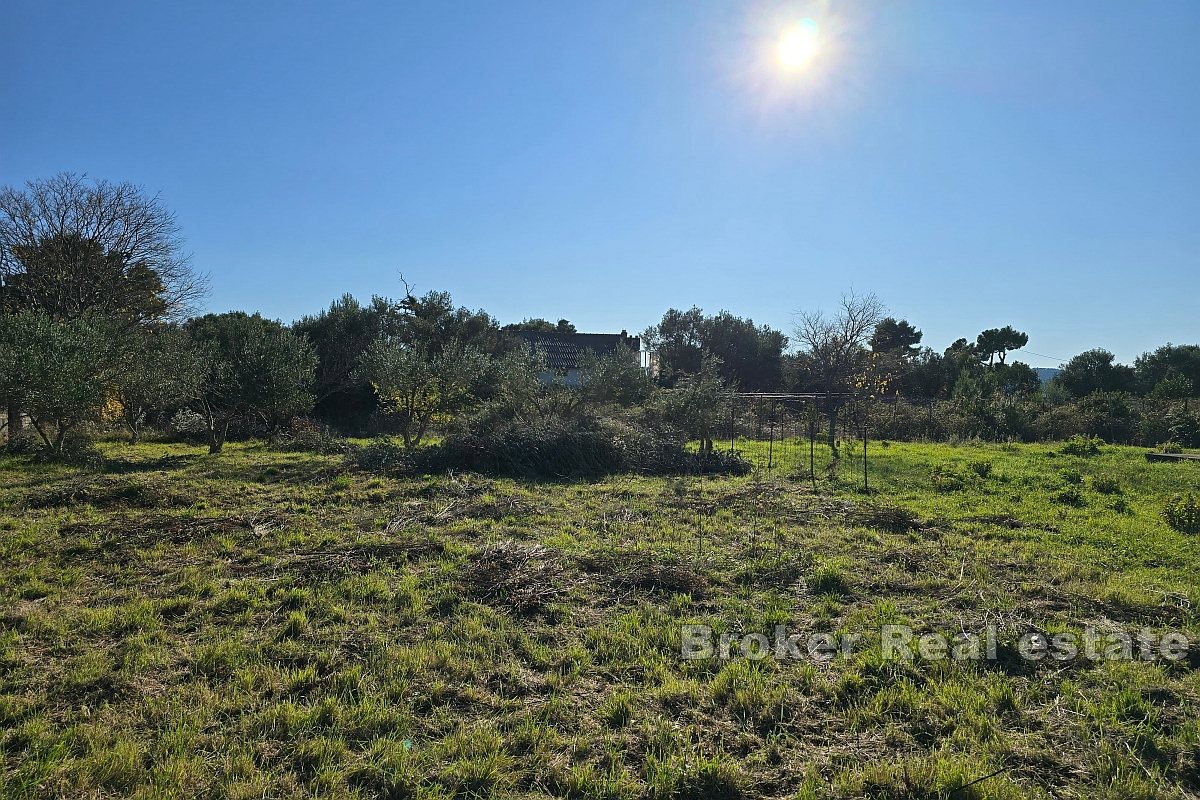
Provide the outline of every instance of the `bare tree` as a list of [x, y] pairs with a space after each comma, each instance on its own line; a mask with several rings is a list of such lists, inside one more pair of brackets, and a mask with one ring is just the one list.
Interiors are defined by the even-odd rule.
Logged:
[[841, 400], [839, 396], [851, 392], [853, 380], [867, 353], [866, 346], [877, 324], [883, 319], [886, 309], [873, 293], [858, 295], [852, 291], [842, 296], [838, 313], [835, 317], [827, 317], [819, 310], [798, 312], [795, 318], [794, 333], [810, 363], [811, 370], [822, 390], [828, 394], [826, 405], [829, 423], [828, 441], [831, 448], [835, 446], [837, 421]]
[[65, 320], [94, 314], [137, 323], [185, 318], [207, 291], [207, 278], [192, 270], [185, 255], [174, 214], [165, 207], [158, 196], [147, 196], [136, 184], [86, 180], [86, 176], [64, 173], [45, 180], [27, 182], [24, 189], [0, 188], [0, 296], [6, 307], [40, 311]]

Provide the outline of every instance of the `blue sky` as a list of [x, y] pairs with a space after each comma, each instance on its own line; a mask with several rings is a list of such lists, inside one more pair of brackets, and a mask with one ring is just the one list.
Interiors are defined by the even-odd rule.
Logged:
[[[723, 308], [788, 331], [796, 310], [834, 305], [843, 290], [873, 291], [939, 348], [986, 327], [1013, 324], [1028, 331], [1036, 367], [1102, 345], [1125, 360], [1162, 343], [1200, 341], [1200, 3], [975, 2], [773, 3], [646, 0], [351, 3], [69, 3], [9, 0], [0, 31], [0, 183], [11, 184], [65, 170], [142, 184], [176, 211], [196, 268], [212, 273], [211, 310], [248, 309], [289, 321], [345, 293], [397, 295], [400, 271], [420, 289], [441, 289], [508, 322], [528, 316], [572, 319], [584, 331], [641, 330], [669, 307]], [[806, 17], [817, 23], [819, 50], [805, 69], [786, 73], [773, 61], [774, 45], [788, 28]]]

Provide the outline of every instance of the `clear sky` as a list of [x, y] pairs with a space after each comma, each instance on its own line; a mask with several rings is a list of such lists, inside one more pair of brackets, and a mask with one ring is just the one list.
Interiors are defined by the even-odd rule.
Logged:
[[[506, 322], [528, 317], [569, 318], [586, 331], [642, 330], [670, 306], [729, 310], [788, 331], [797, 309], [832, 306], [846, 288], [876, 292], [896, 315], [912, 320], [936, 349], [983, 328], [1012, 324], [1030, 333], [1031, 364], [1048, 367], [1084, 349], [1103, 345], [1125, 360], [1162, 343], [1200, 341], [1200, 3], [1184, 0], [1147, 3], [949, 0], [810, 3], [640, 0], [459, 2], [79, 2], [7, 0], [0, 16], [0, 183], [12, 184], [66, 170], [141, 184], [176, 211], [196, 268], [212, 273], [211, 310], [244, 309], [289, 321], [345, 293], [398, 295], [400, 271], [419, 289], [448, 289], [459, 304], [484, 308]], [[817, 31], [811, 60], [790, 70], [778, 62], [777, 43], [804, 18]]]

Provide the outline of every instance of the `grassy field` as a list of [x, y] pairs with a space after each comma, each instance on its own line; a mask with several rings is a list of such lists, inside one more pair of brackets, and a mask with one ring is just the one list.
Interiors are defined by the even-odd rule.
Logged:
[[[1200, 463], [1148, 464], [1139, 450], [1111, 447], [1094, 457], [1064, 456], [1056, 446], [872, 444], [869, 496], [855, 489], [862, 464], [846, 457], [839, 481], [828, 481], [823, 456], [816, 491], [797, 470], [808, 450], [796, 441], [783, 445], [768, 477], [674, 479], [619, 476], [597, 482], [527, 483], [469, 475], [393, 478], [355, 472], [337, 457], [275, 452], [260, 445], [234, 445], [215, 459], [187, 445], [107, 445], [103, 472], [0, 459], [0, 797], [456, 797], [700, 798], [745, 797], [1167, 798], [1200, 796], [1200, 651], [1181, 661], [1023, 661], [1012, 648], [1021, 633], [1150, 628], [1186, 632], [1200, 645], [1200, 543], [1163, 523], [1162, 500], [1176, 491], [1200, 491]], [[680, 659], [681, 625], [731, 632], [861, 632], [867, 645], [843, 660]], [[969, 662], [883, 659], [877, 631], [892, 622], [926, 631], [1000, 631], [999, 659]]]

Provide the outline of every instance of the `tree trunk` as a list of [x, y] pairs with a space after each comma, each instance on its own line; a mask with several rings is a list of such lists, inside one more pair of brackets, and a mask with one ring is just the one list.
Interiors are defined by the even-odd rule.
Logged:
[[232, 422], [227, 420], [218, 424], [215, 420], [209, 423], [209, 454], [213, 455], [221, 453], [226, 440], [229, 426]]
[[831, 402], [828, 413], [829, 418], [828, 441], [828, 445], [832, 451], [836, 452], [837, 427], [838, 421], [838, 407], [835, 402]]
[[125, 423], [131, 435], [130, 444], [138, 444], [140, 437], [140, 427], [143, 414], [140, 410], [137, 414], [132, 414], [127, 408], [123, 414]]
[[11, 441], [23, 428], [23, 417], [20, 409], [16, 403], [9, 403], [7, 407], [8, 435]]
[[229, 423], [224, 423], [221, 427], [211, 427], [209, 437], [209, 454], [213, 455], [221, 453], [225, 442]]

